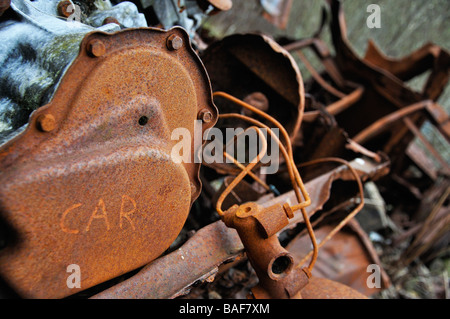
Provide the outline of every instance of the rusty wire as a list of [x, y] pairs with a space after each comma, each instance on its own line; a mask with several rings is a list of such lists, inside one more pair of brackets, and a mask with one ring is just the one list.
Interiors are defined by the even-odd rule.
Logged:
[[[221, 218], [225, 215], [221, 207], [223, 202], [228, 195], [234, 188], [253, 168], [259, 162], [261, 158], [265, 153], [267, 149], [267, 142], [264, 135], [259, 128], [255, 126], [248, 127], [244, 132], [254, 128], [260, 137], [262, 142], [262, 146], [261, 150], [256, 157], [255, 161], [251, 160], [247, 166], [239, 166], [242, 170], [225, 189], [221, 194], [218, 199], [216, 205], [216, 209], [218, 213]], [[224, 155], [227, 156], [227, 155], [231, 157], [228, 153], [224, 151]]]
[[[223, 119], [235, 117], [240, 119], [245, 120], [255, 125], [258, 125], [264, 128], [268, 129], [269, 134], [272, 136], [279, 146], [284, 158], [285, 158], [287, 165], [289, 174], [291, 178], [291, 182], [294, 188], [294, 192], [296, 193], [297, 199], [300, 203], [301, 197], [298, 187], [295, 187], [296, 180], [293, 171], [297, 171], [295, 165], [292, 166], [287, 152], [285, 148], [281, 143], [276, 135], [275, 136], [269, 127], [262, 123], [254, 119], [241, 114], [235, 113], [229, 113], [227, 114], [221, 114], [219, 117]], [[313, 257], [307, 269], [311, 272], [317, 258], [318, 252], [318, 247], [313, 228], [310, 222], [309, 217], [304, 207], [300, 208], [304, 220], [307, 227], [308, 233], [312, 242], [313, 248]], [[230, 189], [227, 193], [231, 193]], [[231, 187], [231, 183], [230, 185], [227, 187]], [[234, 184], [233, 188], [236, 186]]]
[[[349, 162], [340, 158], [331, 157], [327, 158], [322, 158], [299, 164], [297, 166], [301, 167], [318, 164], [319, 163], [331, 162], [335, 162], [340, 163], [348, 167], [348, 168], [354, 177], [357, 183], [360, 196], [360, 203], [354, 208], [352, 212], [345, 217], [323, 240], [319, 243], [318, 248], [320, 248], [338, 232], [363, 208], [364, 204], [364, 194], [363, 185], [361, 180], [358, 174], [355, 169], [351, 166]], [[298, 264], [298, 267], [301, 267], [312, 254], [314, 257], [314, 251], [310, 251]]]
[[[220, 92], [214, 92], [213, 97], [220, 96], [247, 109], [259, 115], [273, 124], [279, 129], [286, 143], [287, 156], [285, 156], [286, 162], [288, 165], [292, 165], [293, 169], [293, 175], [296, 182], [292, 181], [293, 187], [296, 183], [300, 189], [301, 193], [301, 197], [299, 193], [297, 193], [298, 204], [291, 206], [293, 211], [306, 207], [310, 205], [311, 201], [298, 171], [295, 167], [295, 163], [293, 159], [293, 154], [292, 147], [289, 136], [285, 128], [276, 120], [272, 117], [266, 113], [239, 99], [227, 93], [218, 91]], [[251, 122], [255, 125], [266, 128], [270, 134], [271, 130], [267, 125], [248, 117], [238, 114], [241, 119]], [[280, 143], [278, 138], [275, 139], [280, 146], [281, 151], [283, 144]], [[219, 115], [223, 119], [225, 114]], [[302, 200], [302, 195], [305, 200]]]
[[[305, 209], [311, 202], [310, 198], [305, 188], [297, 168], [293, 159], [292, 146], [288, 134], [282, 125], [268, 114], [224, 92], [215, 92], [213, 96], [220, 96], [232, 101], [260, 115], [272, 123], [279, 128], [287, 144], [287, 150], [277, 137], [268, 126], [250, 117], [236, 113], [222, 114], [218, 117], [223, 118], [221, 119], [235, 117], [247, 121], [262, 128], [266, 128], [279, 146], [285, 159], [293, 188], [296, 194], [299, 204], [288, 207], [294, 211], [300, 209], [313, 246], [313, 256], [307, 270], [311, 271], [314, 266], [318, 253], [318, 247], [314, 232], [307, 213]], [[231, 192], [231, 191], [243, 177], [236, 183], [230, 184], [226, 189], [226, 195], [223, 192], [220, 197], [222, 201], [216, 205], [216, 209], [221, 211], [221, 204], [227, 194]], [[253, 165], [249, 170], [246, 166], [246, 172], [250, 171], [255, 165]], [[244, 171], [239, 174], [245, 176]], [[304, 198], [304, 202], [302, 199], [302, 194]]]
[[[250, 176], [259, 184], [265, 189], [268, 191], [272, 190], [271, 189], [270, 187], [250, 170], [248, 172], [249, 177]], [[235, 158], [225, 151], [224, 153], [223, 153], [225, 157], [233, 161], [233, 162], [236, 166], [242, 170], [246, 169], [245, 168], [245, 166], [243, 165], [235, 159]]]

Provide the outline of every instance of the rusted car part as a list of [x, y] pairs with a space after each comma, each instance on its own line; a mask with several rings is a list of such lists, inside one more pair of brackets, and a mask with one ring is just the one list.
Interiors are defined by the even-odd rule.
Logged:
[[[377, 254], [368, 236], [354, 218], [342, 230], [334, 236], [333, 240], [328, 242], [320, 251], [316, 264], [312, 272], [312, 276], [333, 280], [353, 288], [366, 296], [370, 296], [390, 286], [390, 281], [385, 271], [381, 268], [381, 286], [370, 288], [367, 284], [367, 267], [372, 264], [380, 265], [381, 263]], [[290, 241], [286, 248], [293, 256], [295, 261], [299, 262], [309, 251], [308, 247], [309, 239], [304, 233], [299, 233], [294, 239]], [[315, 226], [315, 232], [320, 242], [335, 226], [326, 224]]]
[[[200, 194], [199, 164], [194, 161], [194, 149], [190, 163], [177, 164], [171, 160], [171, 150], [175, 142], [171, 140], [171, 133], [175, 128], [184, 127], [194, 136], [194, 123], [200, 112], [209, 112], [211, 120], [202, 124], [202, 132], [213, 126], [219, 116], [213, 102], [207, 74], [200, 60], [191, 47], [187, 33], [182, 28], [174, 28], [168, 31], [146, 28], [126, 30], [112, 34], [93, 32], [86, 36], [82, 42], [79, 55], [65, 74], [51, 102], [34, 112], [25, 131], [2, 147], [0, 151], [0, 189], [1, 217], [10, 228], [7, 247], [0, 251], [0, 274], [21, 295], [25, 297], [52, 298], [67, 296], [80, 290], [68, 289], [66, 267], [71, 264], [79, 265], [83, 275], [82, 290], [147, 264], [165, 251], [177, 236], [184, 224], [192, 203]], [[160, 214], [160, 207], [168, 208], [168, 214]], [[170, 41], [176, 41], [181, 45], [170, 45]]]
[[[362, 153], [380, 161], [380, 156], [350, 139], [346, 131], [340, 127], [335, 117], [358, 102], [366, 92], [363, 85], [345, 79], [339, 71], [325, 43], [319, 38], [310, 38], [285, 45], [285, 49], [291, 52], [295, 52], [312, 77], [305, 85], [309, 87], [307, 92], [301, 132], [294, 141], [296, 161], [300, 163], [326, 157], [352, 158], [351, 151]], [[325, 74], [323, 75], [316, 71], [302, 51], [311, 48], [325, 68]], [[321, 174], [328, 169], [326, 164], [322, 166], [308, 167], [304, 170], [304, 178], [307, 180]], [[322, 18], [321, 30], [325, 20]], [[320, 29], [315, 35], [319, 37]]]
[[[235, 205], [224, 212], [221, 208], [224, 199], [252, 169], [256, 163], [244, 167], [241, 172], [222, 193], [216, 203], [217, 211], [227, 226], [236, 229], [243, 244], [248, 257], [259, 278], [259, 284], [252, 289], [253, 296], [257, 298], [296, 298], [301, 290], [308, 282], [310, 275], [309, 269], [293, 269], [293, 257], [281, 246], [276, 233], [289, 223], [288, 219], [293, 217], [293, 211], [292, 207], [281, 206], [280, 204], [264, 209], [255, 203], [251, 202], [239, 206]], [[258, 162], [263, 157], [267, 149], [263, 147], [257, 157]], [[254, 111], [253, 107], [243, 104], [246, 108]], [[306, 213], [304, 213], [305, 221], [310, 223]], [[311, 201], [304, 194], [306, 203]], [[298, 197], [300, 203], [303, 198]], [[302, 212], [306, 211], [302, 206]], [[288, 144], [290, 140], [286, 137]], [[291, 157], [284, 160], [289, 161]]]
[[[266, 36], [253, 34], [238, 34], [227, 37], [222, 40], [212, 44], [208, 48], [201, 56], [211, 80], [213, 91], [224, 91], [239, 99], [253, 102], [255, 106], [262, 109], [281, 123], [286, 128], [292, 140], [298, 132], [302, 119], [304, 104], [304, 91], [302, 79], [297, 66], [291, 55], [274, 41]], [[221, 100], [216, 103], [221, 113], [235, 112], [240, 113], [245, 111], [238, 106], [225, 100]], [[229, 127], [239, 127], [234, 119]], [[222, 126], [227, 127], [227, 122], [223, 122]], [[247, 124], [243, 121], [242, 125]]]
[[[130, 278], [92, 297], [105, 299], [116, 298], [173, 298], [188, 294], [194, 284], [205, 281], [212, 281], [217, 274], [221, 265], [243, 257], [244, 247], [235, 229], [227, 227], [223, 222], [219, 220], [197, 231], [184, 245], [172, 252], [152, 262]], [[311, 199], [311, 204], [306, 209], [308, 216], [312, 217], [321, 210], [330, 197], [331, 188], [334, 181], [343, 180], [355, 180], [347, 166], [342, 165], [305, 184]], [[362, 180], [377, 179], [386, 174], [388, 170], [388, 162], [378, 163], [366, 158], [359, 158], [350, 162], [351, 166], [355, 169]], [[267, 195], [258, 200], [257, 204], [267, 208], [274, 205], [287, 202], [296, 203], [296, 197], [294, 189], [287, 193], [277, 197], [272, 194]], [[304, 221], [300, 213], [290, 220], [285, 229], [292, 228]], [[308, 284], [302, 291], [302, 297], [306, 298], [303, 292], [309, 291], [309, 287], [313, 286], [317, 279], [313, 276]], [[324, 291], [327, 287], [318, 285], [316, 292]], [[341, 297], [336, 292], [328, 296]], [[313, 297], [318, 298], [323, 297], [316, 293]]]
[[[339, 91], [326, 82], [311, 66], [300, 50], [311, 47], [322, 62], [328, 75], [336, 86], [338, 90], [343, 88], [346, 83], [366, 83], [354, 91], [355, 99], [351, 99], [340, 108], [330, 108], [341, 126], [352, 136], [360, 131], [381, 117], [395, 111], [399, 108], [419, 102], [427, 99], [435, 101], [441, 93], [447, 82], [450, 65], [450, 56], [446, 51], [435, 45], [426, 45], [408, 56], [401, 59], [395, 60], [386, 57], [370, 42], [365, 58], [361, 60], [352, 50], [346, 36], [345, 22], [340, 1], [330, 1], [332, 10], [332, 19], [330, 27], [336, 52], [335, 56], [331, 55], [324, 42], [319, 38], [320, 32], [316, 34], [316, 38], [305, 39], [285, 45], [284, 48], [289, 51], [296, 51], [302, 61], [319, 84], [331, 93], [338, 97], [343, 98]], [[441, 107], [434, 105], [433, 110], [428, 110], [428, 115], [448, 139], [449, 117]], [[402, 83], [430, 69], [432, 71], [421, 94], [412, 91]], [[316, 117], [305, 110], [304, 121], [311, 121]], [[390, 140], [382, 140], [390, 147], [384, 151], [393, 150]], [[403, 144], [407, 145], [411, 138], [406, 140], [397, 137]], [[413, 120], [419, 128], [421, 123], [417, 116]], [[357, 116], [363, 120], [356, 124], [352, 119]], [[359, 92], [363, 87], [369, 92]], [[382, 148], [372, 147], [372, 149], [384, 149]], [[403, 136], [406, 130], [401, 130]]]
[[[392, 162], [392, 176], [402, 180], [403, 185], [414, 183], [406, 178], [408, 168], [411, 162], [431, 178], [431, 184], [440, 175], [448, 175], [449, 166], [445, 159], [428, 140], [420, 130], [426, 120], [435, 127], [449, 142], [450, 117], [436, 102], [447, 82], [450, 68], [450, 54], [436, 45], [427, 45], [401, 59], [394, 59], [386, 57], [370, 42], [365, 59], [360, 59], [352, 50], [346, 36], [345, 22], [340, 1], [329, 1], [331, 7], [332, 17], [330, 27], [336, 54], [332, 55], [325, 44], [320, 38], [320, 29], [313, 37], [289, 43], [283, 46], [289, 52], [295, 51], [311, 74], [316, 87], [314, 92], [308, 91], [303, 119], [301, 139], [295, 143], [300, 147], [296, 158], [297, 162], [302, 162], [317, 158], [329, 156], [347, 157], [342, 151], [354, 142], [361, 144], [367, 149], [382, 151], [389, 155]], [[431, 70], [430, 75], [422, 92], [414, 92], [404, 82], [427, 70]], [[301, 51], [306, 48], [311, 48], [324, 66], [325, 71], [322, 75], [314, 69]], [[421, 140], [428, 154], [413, 147], [414, 138]], [[433, 157], [441, 165], [435, 169], [425, 163], [432, 163], [433, 159], [427, 157]], [[308, 169], [303, 173], [305, 180], [315, 175]], [[426, 185], [431, 186], [428, 180], [418, 192], [426, 192]], [[324, 100], [324, 96], [331, 98], [331, 102]], [[361, 119], [355, 122], [355, 118]], [[344, 143], [348, 144], [343, 148]]]
[[[352, 50], [346, 37], [346, 30], [343, 12], [339, 1], [330, 1], [332, 12], [331, 28], [333, 41], [336, 52], [335, 61], [341, 73], [345, 74], [347, 78], [356, 82], [367, 82], [366, 93], [359, 103], [343, 112], [337, 117], [337, 121], [346, 129], [350, 136], [355, 135], [380, 118], [407, 106], [426, 100], [436, 101], [442, 92], [448, 80], [450, 65], [450, 54], [443, 49], [433, 45], [428, 45], [414, 52], [409, 56], [397, 61], [389, 61], [374, 53], [373, 44], [365, 59], [361, 60]], [[395, 163], [397, 158], [402, 157], [407, 146], [412, 140], [414, 136], [406, 126], [405, 121], [400, 121], [391, 128], [391, 134], [387, 139], [385, 135], [379, 137], [378, 143], [369, 143], [371, 149], [378, 149], [386, 151]], [[414, 92], [405, 85], [405, 81], [430, 69], [431, 73], [421, 93]], [[413, 124], [420, 128], [428, 115], [426, 110], [407, 117]], [[444, 118], [437, 124], [444, 133], [448, 124], [448, 115], [440, 115]], [[352, 119], [357, 117], [362, 119], [356, 124]], [[398, 169], [394, 164], [394, 170]], [[440, 114], [445, 112], [441, 109]], [[388, 69], [383, 69], [384, 65]], [[437, 104], [434, 108], [438, 108]]]
[[256, 272], [259, 279], [259, 283], [256, 287], [252, 288], [252, 296], [258, 299], [277, 298], [275, 299], [298, 298], [301, 290], [308, 284], [311, 274], [307, 268], [298, 268], [294, 267], [294, 261], [292, 255], [285, 249], [281, 246], [276, 233], [289, 223], [288, 218], [283, 208], [280, 204], [265, 209], [254, 203], [250, 202], [239, 206], [234, 206], [225, 212], [223, 219], [224, 223], [229, 227], [236, 229], [243, 244], [248, 258]]
[[367, 141], [385, 131], [390, 129], [390, 126], [402, 119], [407, 129], [418, 138], [433, 157], [439, 162], [442, 167], [442, 173], [450, 176], [450, 167], [447, 162], [422, 133], [419, 129], [408, 116], [411, 114], [427, 109], [431, 109], [431, 105], [435, 104], [432, 101], [428, 100], [426, 101], [422, 101], [412, 105], [404, 107], [396, 111], [381, 118], [373, 123], [355, 136], [353, 139], [356, 143], [365, 144]]
[[[301, 180], [298, 176], [298, 171], [292, 172], [293, 159], [289, 136], [279, 123], [260, 110], [223, 92], [215, 92], [214, 96], [224, 97], [266, 119], [283, 132], [283, 140], [287, 145], [288, 153], [281, 144], [279, 144], [292, 179], [291, 180], [298, 204], [294, 205], [288, 202], [280, 203], [264, 209], [253, 203], [247, 203], [240, 205], [235, 205], [223, 212], [221, 206], [223, 201], [253, 168], [257, 164], [250, 164], [246, 167], [241, 167], [242, 171], [223, 191], [216, 203], [216, 209], [226, 225], [236, 229], [244, 245], [248, 257], [259, 278], [259, 285], [252, 289], [253, 296], [257, 298], [296, 298], [307, 283], [316, 259], [318, 247], [322, 246], [338, 232], [362, 209], [364, 202], [362, 184], [359, 180], [356, 172], [350, 167], [351, 172], [358, 183], [360, 201], [356, 208], [347, 216], [317, 245], [309, 219], [305, 209], [310, 204], [310, 198], [295, 188], [301, 186]], [[303, 260], [295, 266], [291, 255], [280, 244], [275, 234], [288, 224], [288, 219], [293, 217], [296, 209], [301, 209], [303, 218], [313, 245], [314, 249], [306, 258], [311, 258], [310, 265], [306, 268], [301, 268]], [[221, 114], [220, 118], [236, 117], [247, 121], [254, 125], [265, 127], [262, 123], [239, 114]], [[304, 165], [335, 161], [345, 164], [345, 160], [322, 158], [309, 163], [304, 163]]]

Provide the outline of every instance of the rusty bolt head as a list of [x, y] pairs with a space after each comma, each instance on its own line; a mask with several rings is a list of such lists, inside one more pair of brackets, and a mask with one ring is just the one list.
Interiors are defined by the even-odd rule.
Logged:
[[96, 57], [99, 57], [105, 54], [106, 50], [104, 43], [100, 40], [96, 39], [94, 39], [90, 41], [87, 46], [87, 49], [89, 53]]
[[56, 125], [56, 121], [53, 115], [51, 114], [42, 114], [38, 116], [37, 121], [37, 125], [40, 130], [44, 132], [49, 132], [55, 129]]
[[288, 203], [284, 203], [283, 206], [283, 208], [287, 217], [290, 219], [294, 217], [294, 213], [291, 207]]
[[198, 114], [198, 119], [203, 121], [204, 123], [208, 123], [212, 121], [213, 117], [212, 113], [209, 111], [205, 109], [203, 110], [201, 110]]
[[64, 1], [60, 1], [57, 6], [57, 10], [59, 15], [67, 18], [70, 17], [71, 14], [74, 13], [74, 8], [75, 8], [72, 2], [73, 1], [65, 0]]
[[167, 39], [166, 44], [169, 50], [176, 50], [180, 49], [183, 45], [183, 41], [182, 38], [174, 34], [171, 34]]
[[114, 23], [120, 26], [120, 24], [118, 20], [116, 18], [112, 17], [106, 17], [103, 21], [102, 25], [103, 24], [104, 25], [112, 23]]

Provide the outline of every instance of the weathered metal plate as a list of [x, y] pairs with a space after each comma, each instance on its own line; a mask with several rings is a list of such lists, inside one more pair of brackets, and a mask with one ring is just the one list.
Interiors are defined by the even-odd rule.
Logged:
[[[177, 236], [185, 221], [192, 202], [200, 193], [199, 164], [193, 162], [177, 164], [171, 159], [171, 150], [176, 141], [171, 141], [171, 133], [175, 128], [184, 127], [194, 136], [194, 123], [200, 110], [211, 112], [212, 120], [202, 125], [201, 132], [214, 125], [217, 115], [207, 74], [200, 60], [189, 45], [188, 35], [181, 27], [165, 31], [155, 29], [130, 29], [112, 34], [96, 32], [87, 35], [82, 43], [79, 56], [66, 72], [51, 103], [34, 112], [25, 131], [0, 149], [0, 195], [1, 217], [10, 228], [7, 247], [0, 251], [0, 275], [23, 297], [54, 298], [67, 296], [147, 264], [164, 252]], [[78, 264], [81, 272], [81, 289], [67, 287], [67, 265]]]

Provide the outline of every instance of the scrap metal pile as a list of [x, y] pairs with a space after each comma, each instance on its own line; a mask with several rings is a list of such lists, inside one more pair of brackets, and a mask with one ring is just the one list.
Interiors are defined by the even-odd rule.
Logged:
[[[0, 274], [3, 297], [48, 298], [323, 298], [365, 298], [388, 288], [392, 282], [368, 233], [381, 230], [378, 221], [387, 216], [369, 208], [385, 201], [408, 213], [404, 229], [389, 224], [391, 246], [409, 244], [397, 261], [401, 267], [448, 253], [449, 228], [448, 199], [450, 187], [448, 162], [420, 130], [425, 122], [434, 126], [450, 142], [450, 117], [436, 102], [447, 84], [450, 68], [450, 54], [438, 46], [429, 44], [399, 60], [387, 57], [371, 42], [363, 60], [356, 55], [348, 42], [341, 2], [328, 0], [334, 55], [321, 38], [321, 29], [311, 38], [281, 42], [260, 34], [237, 34], [209, 42], [197, 33], [205, 17], [231, 9], [232, 1], [196, 1], [168, 0], [110, 1], [76, 0], [70, 1], [14, 0], [0, 2], [0, 121]], [[425, 72], [430, 73], [422, 92], [412, 91], [405, 82]], [[77, 265], [81, 272], [81, 288], [68, 285], [68, 265]], [[312, 49], [326, 72], [316, 72], [302, 51]], [[381, 281], [374, 286], [368, 285], [368, 266], [377, 265]], [[313, 77], [305, 84], [293, 55], [297, 56]], [[427, 152], [417, 146], [416, 138], [422, 142]], [[257, 146], [247, 142], [256, 136]]]

